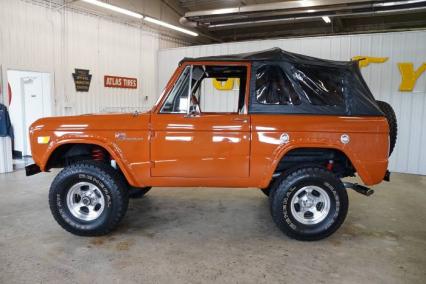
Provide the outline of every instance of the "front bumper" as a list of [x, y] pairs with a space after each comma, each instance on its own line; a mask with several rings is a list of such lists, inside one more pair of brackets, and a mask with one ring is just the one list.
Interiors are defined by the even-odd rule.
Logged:
[[26, 166], [25, 165], [26, 176], [29, 176], [34, 175], [41, 172], [41, 170], [39, 166], [35, 164], [31, 164]]

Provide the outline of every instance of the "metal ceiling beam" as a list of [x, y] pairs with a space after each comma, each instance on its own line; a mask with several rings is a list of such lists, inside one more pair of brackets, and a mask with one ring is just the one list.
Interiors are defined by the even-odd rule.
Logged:
[[298, 21], [309, 20], [326, 16], [332, 17], [358, 14], [361, 15], [370, 13], [372, 15], [376, 13], [402, 13], [406, 10], [411, 12], [418, 10], [423, 10], [426, 6], [426, 0], [367, 1], [365, 0], [319, 0], [305, 1], [291, 1], [252, 5], [221, 9], [187, 12], [180, 20], [181, 24], [193, 27], [203, 26], [212, 29], [222, 29], [231, 28], [239, 26], [247, 26], [271, 24], [290, 21]]
[[298, 28], [293, 27], [285, 30], [265, 31], [254, 32], [254, 31], [249, 34], [240, 33], [236, 31], [231, 32], [228, 34], [224, 34], [222, 37], [225, 42], [234, 41], [240, 41], [256, 39], [263, 39], [284, 38], [289, 37], [294, 38], [301, 37], [339, 35], [358, 34], [367, 32], [370, 33], [375, 33], [388, 31], [392, 30], [393, 31], [420, 30], [419, 29], [423, 30], [422, 26], [424, 26], [424, 21], [414, 21], [415, 27], [404, 22], [398, 22], [390, 24], [355, 25], [351, 25], [351, 30], [333, 31], [330, 26], [316, 27], [308, 28], [304, 27]]
[[307, 21], [311, 20], [320, 19], [324, 16], [329, 16], [334, 18], [341, 17], [366, 16], [364, 15], [372, 16], [377, 15], [404, 14], [409, 13], [426, 11], [426, 7], [415, 7], [413, 8], [395, 9], [391, 10], [377, 11], [355, 12], [354, 13], [328, 14], [305, 15], [294, 17], [271, 19], [260, 20], [242, 21], [238, 22], [228, 23], [209, 25], [209, 29], [221, 29], [233, 27], [252, 26], [259, 25], [272, 24], [276, 24], [288, 22], [296, 22]]
[[240, 6], [232, 8], [212, 9], [213, 10], [196, 11], [184, 13], [186, 18], [207, 16], [218, 15], [226, 15], [246, 13], [255, 12], [270, 11], [279, 10], [287, 10], [305, 8], [313, 8], [323, 6], [327, 6], [344, 5], [354, 3], [371, 2], [373, 1], [361, 0], [319, 0], [305, 1], [287, 1], [264, 4], [259, 4], [244, 6]]

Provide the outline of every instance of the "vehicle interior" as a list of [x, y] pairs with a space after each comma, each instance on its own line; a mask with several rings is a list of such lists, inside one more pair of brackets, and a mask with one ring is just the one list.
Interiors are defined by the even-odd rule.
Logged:
[[[198, 115], [202, 113], [242, 113], [244, 110], [247, 76], [247, 68], [243, 66], [193, 65], [185, 68], [167, 98], [160, 112], [161, 113], [187, 113], [191, 115]], [[191, 97], [188, 102], [189, 86], [191, 87]]]

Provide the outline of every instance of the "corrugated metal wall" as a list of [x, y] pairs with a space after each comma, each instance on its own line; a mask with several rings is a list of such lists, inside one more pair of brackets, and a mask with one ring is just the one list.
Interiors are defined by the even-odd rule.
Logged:
[[[13, 1], [0, 1], [0, 63], [3, 67], [3, 78], [9, 69], [50, 72], [54, 75], [54, 111], [55, 115], [98, 112], [105, 108], [122, 107], [135, 107], [146, 108], [152, 105], [157, 95], [157, 53], [160, 47], [176, 47], [184, 44], [157, 34], [95, 16], [78, 13], [74, 11], [49, 9], [23, 1], [15, 0]], [[138, 78], [138, 90], [103, 88], [103, 75], [113, 75]], [[92, 79], [89, 92], [76, 92], [72, 76], [75, 68], [89, 69]]]
[[[160, 47], [176, 47], [185, 45], [185, 43], [134, 27], [95, 16], [62, 9], [58, 10], [48, 8], [33, 4], [29, 1], [9, 0], [0, 0], [0, 66], [2, 66], [3, 82], [7, 81], [6, 75], [8, 70], [18, 70], [47, 72], [51, 73], [54, 79], [53, 90], [53, 115], [67, 115], [98, 112], [104, 109], [115, 110], [140, 108], [144, 109], [150, 107], [155, 101], [158, 92], [157, 65], [158, 51]], [[103, 88], [103, 75], [112, 75], [138, 78], [138, 90]], [[75, 68], [89, 69], [92, 76], [89, 93], [76, 92], [72, 76]], [[2, 153], [6, 145], [0, 141], [0, 161], [6, 164], [6, 159]], [[6, 94], [6, 82], [2, 87], [2, 93]], [[7, 104], [5, 95], [0, 100]]]
[[426, 63], [426, 31], [414, 31], [412, 32], [403, 32], [375, 34], [321, 37], [274, 40], [253, 41], [199, 46], [161, 50], [159, 54], [159, 90], [163, 88], [180, 60], [184, 57], [194, 57], [210, 55], [228, 54], [246, 52], [278, 47], [290, 51], [328, 59], [341, 60], [349, 60], [354, 56], [390, 57], [384, 64], [372, 64], [362, 69], [363, 75], [376, 98], [391, 103], [397, 114], [399, 126], [399, 134], [395, 151], [391, 158], [390, 169], [393, 171], [426, 175], [426, 71], [419, 77], [413, 92], [402, 92], [398, 91], [401, 78], [397, 63], [402, 62], [410, 62], [414, 64], [414, 70], [420, 67], [422, 63]]

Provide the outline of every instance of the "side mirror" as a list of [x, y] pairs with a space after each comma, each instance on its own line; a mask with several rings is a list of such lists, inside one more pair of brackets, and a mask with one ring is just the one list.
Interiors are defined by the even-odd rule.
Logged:
[[189, 114], [195, 116], [195, 115], [199, 115], [200, 113], [198, 109], [197, 105], [191, 105], [189, 110]]
[[200, 115], [200, 112], [197, 106], [198, 105], [191, 105], [189, 110], [189, 114], [185, 117], [195, 117]]

